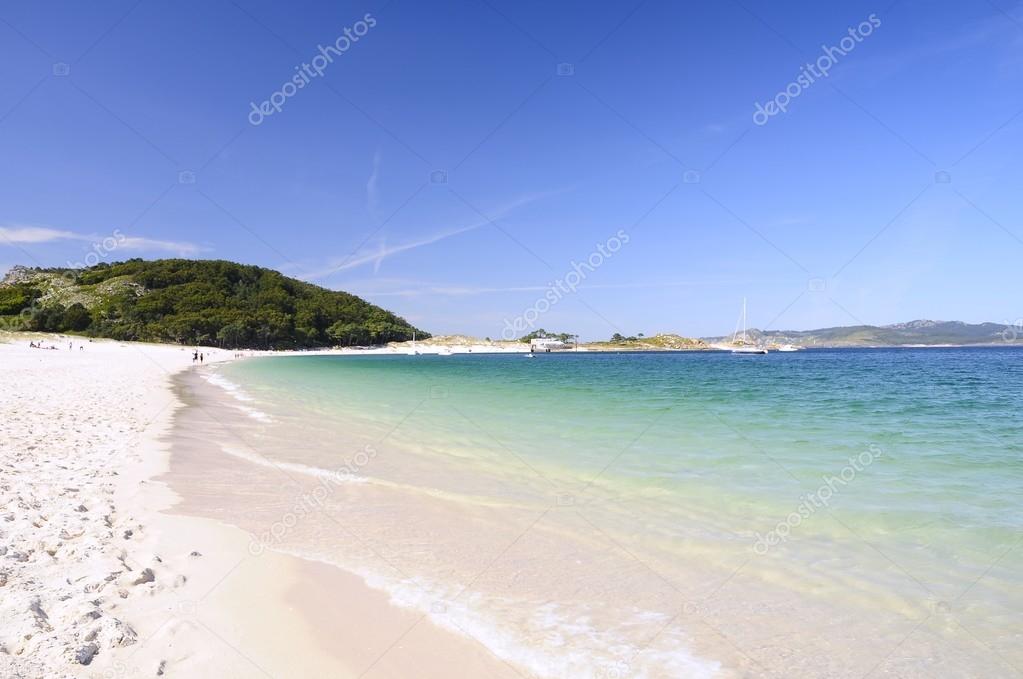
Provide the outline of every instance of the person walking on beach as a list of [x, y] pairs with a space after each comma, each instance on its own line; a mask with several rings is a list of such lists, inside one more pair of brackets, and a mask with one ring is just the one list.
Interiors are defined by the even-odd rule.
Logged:
[[200, 353], [199, 356], [199, 360], [200, 364], [203, 363], [204, 358], [204, 354]]
[[198, 360], [199, 356], [198, 350], [195, 350], [193, 353], [193, 363], [194, 363]]

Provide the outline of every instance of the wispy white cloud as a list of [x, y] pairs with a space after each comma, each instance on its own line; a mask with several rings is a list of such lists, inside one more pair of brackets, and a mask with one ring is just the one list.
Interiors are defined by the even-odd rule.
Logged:
[[[1002, 53], [1002, 62], [990, 62], [1013, 80], [1019, 79], [1019, 66], [1023, 57], [1023, 34], [1019, 33], [1023, 21], [1023, 3], [1017, 2], [1014, 6], [1003, 9], [990, 2], [990, 12], [976, 20], [965, 22], [951, 30], [921, 34], [917, 37], [911, 36], [896, 49], [856, 60], [856, 69], [848, 68], [837, 74], [839, 79], [845, 74], [855, 71], [873, 81], [925, 65], [929, 68], [934, 68], [934, 60], [948, 57], [957, 53], [978, 48], [997, 50]], [[829, 79], [836, 80], [834, 75]]]
[[12, 244], [39, 243], [70, 239], [78, 239], [77, 235], [72, 232], [43, 227], [27, 226], [0, 226], [0, 239]]
[[152, 252], [166, 252], [186, 256], [194, 256], [208, 249], [193, 243], [180, 241], [170, 241], [128, 236], [118, 241], [118, 248], [122, 249]]
[[487, 218], [481, 218], [463, 226], [437, 232], [418, 239], [392, 245], [387, 245], [385, 236], [372, 245], [366, 245], [344, 257], [336, 257], [328, 260], [327, 264], [316, 269], [304, 271], [299, 276], [308, 280], [318, 280], [339, 272], [359, 267], [369, 263], [374, 263], [374, 271], [379, 270], [381, 263], [388, 257], [429, 245], [478, 229], [506, 216], [516, 209], [544, 198], [565, 192], [560, 191], [537, 192], [526, 194], [487, 213]]
[[334, 271], [341, 271], [354, 268], [373, 261], [376, 271], [385, 258], [404, 252], [435, 243], [460, 234], [474, 230], [488, 223], [484, 219], [466, 226], [436, 233], [420, 239], [390, 246], [386, 246], [386, 241], [382, 239], [376, 248], [368, 250], [363, 250], [358, 254], [339, 265]]
[[79, 233], [47, 227], [19, 225], [13, 226], [0, 226], [0, 245], [40, 244], [61, 241], [79, 241], [104, 243], [112, 240], [116, 245], [105, 248], [111, 251], [118, 249], [151, 252], [164, 252], [178, 254], [184, 256], [197, 254], [207, 249], [196, 244], [184, 241], [172, 241], [125, 235], [116, 230], [112, 234], [104, 235]]
[[[364, 295], [376, 297], [381, 296], [412, 297], [425, 295], [444, 296], [465, 296], [525, 292], [544, 292], [550, 289], [552, 285], [530, 285], [525, 286], [490, 287], [484, 286], [425, 286], [375, 292], [363, 292]], [[631, 283], [579, 285], [576, 290], [619, 289], [654, 289], [707, 286], [714, 283], [707, 281], [676, 281], [672, 282], [641, 282]]]

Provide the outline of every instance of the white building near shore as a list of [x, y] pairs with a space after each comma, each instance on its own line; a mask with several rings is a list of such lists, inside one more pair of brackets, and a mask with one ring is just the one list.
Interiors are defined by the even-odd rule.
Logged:
[[541, 337], [530, 340], [530, 345], [532, 350], [547, 351], [558, 349], [564, 349], [569, 348], [570, 345], [557, 338], [547, 337]]

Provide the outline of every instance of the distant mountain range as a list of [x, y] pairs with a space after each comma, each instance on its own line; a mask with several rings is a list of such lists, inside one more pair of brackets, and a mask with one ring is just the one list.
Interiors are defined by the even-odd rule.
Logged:
[[[750, 340], [759, 344], [791, 344], [799, 346], [838, 347], [853, 346], [870, 347], [927, 345], [969, 345], [1002, 344], [1013, 341], [1018, 337], [1023, 343], [1023, 328], [996, 323], [969, 324], [960, 321], [913, 320], [913, 321], [882, 326], [862, 325], [825, 328], [805, 331], [779, 330], [762, 331], [754, 329], [746, 331]], [[719, 343], [732, 341], [730, 336], [702, 338], [709, 343]]]

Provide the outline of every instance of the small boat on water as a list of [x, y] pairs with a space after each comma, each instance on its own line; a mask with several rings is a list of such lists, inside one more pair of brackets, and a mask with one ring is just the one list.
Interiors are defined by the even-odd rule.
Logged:
[[535, 354], [531, 351], [529, 353], [525, 354], [525, 357], [528, 358], [532, 359], [535, 358]]
[[775, 351], [782, 352], [794, 352], [801, 351], [802, 347], [790, 344], [785, 344], [777, 347]]
[[[742, 312], [739, 322], [733, 335], [731, 352], [735, 354], [748, 355], [767, 354], [768, 350], [749, 341], [747, 334], [747, 315], [746, 298], [743, 298]], [[740, 336], [739, 328], [740, 324], [742, 329]]]

